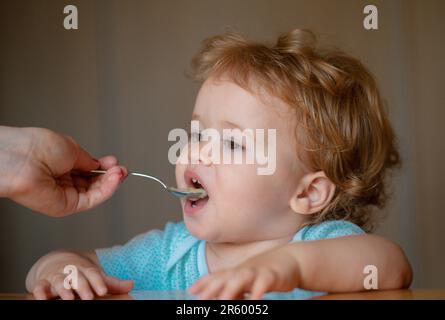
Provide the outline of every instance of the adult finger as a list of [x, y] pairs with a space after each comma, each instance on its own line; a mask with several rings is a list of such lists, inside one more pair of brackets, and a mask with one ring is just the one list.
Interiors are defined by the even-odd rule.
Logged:
[[73, 168], [73, 169], [77, 170], [86, 171], [94, 170], [98, 169], [101, 165], [99, 161], [95, 159], [92, 158], [91, 155], [76, 143], [77, 147], [77, 157], [74, 163]]
[[81, 188], [88, 189], [88, 188], [92, 183], [92, 178], [89, 178], [77, 175], [72, 175], [71, 180], [72, 178], [72, 185], [77, 189]]
[[108, 170], [106, 174], [101, 175], [96, 178], [89, 187], [86, 192], [80, 193], [77, 194], [78, 198], [76, 212], [83, 211], [90, 209], [102, 203], [107, 200], [112, 196], [119, 186], [124, 176], [123, 172], [121, 168], [116, 166]]
[[100, 168], [106, 170], [118, 165], [119, 163], [118, 159], [114, 156], [113, 155], [109, 155], [98, 159], [98, 160], [100, 164]]

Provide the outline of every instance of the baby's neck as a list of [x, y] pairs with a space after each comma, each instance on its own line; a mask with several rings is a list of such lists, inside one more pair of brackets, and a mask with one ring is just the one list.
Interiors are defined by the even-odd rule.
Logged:
[[254, 256], [274, 248], [282, 246], [289, 243], [293, 239], [294, 234], [280, 238], [240, 243], [214, 243], [206, 242], [206, 252], [208, 268], [210, 273], [224, 269], [237, 266], [237, 265]]

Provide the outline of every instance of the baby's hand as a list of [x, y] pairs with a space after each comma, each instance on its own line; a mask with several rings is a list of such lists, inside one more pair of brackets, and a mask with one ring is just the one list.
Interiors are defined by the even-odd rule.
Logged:
[[[41, 267], [37, 265], [35, 275], [35, 280], [31, 279], [27, 279], [31, 284], [27, 286], [37, 300], [44, 300], [59, 297], [64, 300], [73, 300], [76, 294], [83, 300], [89, 300], [93, 299], [95, 295], [99, 296], [103, 296], [107, 294], [125, 294], [131, 291], [133, 287], [133, 281], [125, 280], [121, 280], [107, 275], [96, 265], [86, 258], [73, 253], [52, 253], [57, 256], [54, 260], [50, 257], [46, 257], [41, 263]], [[70, 286], [65, 285], [65, 279], [68, 275], [63, 272], [64, 267], [69, 264], [76, 267], [77, 271], [77, 288], [75, 288], [75, 281], [71, 282]], [[64, 262], [61, 263], [61, 255], [65, 256]]]
[[247, 292], [249, 299], [261, 299], [264, 293], [272, 291], [289, 291], [299, 286], [300, 278], [300, 274], [297, 261], [292, 256], [287, 254], [286, 250], [278, 249], [272, 250], [249, 259], [243, 263], [236, 267], [216, 272], [206, 276], [197, 281], [189, 290], [189, 293], [196, 296], [201, 299], [242, 299]]

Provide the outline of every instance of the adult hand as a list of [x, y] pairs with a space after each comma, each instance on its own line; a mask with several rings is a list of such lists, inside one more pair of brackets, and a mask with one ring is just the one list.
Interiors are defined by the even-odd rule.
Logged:
[[[0, 126], [0, 197], [7, 197], [20, 204], [33, 210], [55, 217], [60, 217], [93, 208], [110, 198], [123, 180], [128, 174], [126, 168], [118, 165], [118, 161], [114, 156], [109, 156], [95, 160], [70, 137], [42, 128], [17, 128]], [[83, 175], [80, 173], [101, 168], [99, 169], [107, 170], [106, 174], [94, 176]]]

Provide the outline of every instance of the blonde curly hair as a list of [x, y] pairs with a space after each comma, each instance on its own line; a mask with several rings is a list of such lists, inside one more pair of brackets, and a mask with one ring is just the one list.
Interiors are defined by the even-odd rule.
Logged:
[[261, 89], [265, 89], [268, 94], [279, 98], [295, 110], [298, 125], [295, 131], [298, 145], [304, 150], [304, 158], [311, 170], [324, 172], [336, 187], [335, 195], [328, 206], [313, 216], [309, 224], [315, 224], [326, 220], [341, 219], [351, 221], [367, 231], [372, 231], [376, 221], [373, 207], [383, 208], [387, 199], [385, 178], [389, 169], [401, 164], [395, 141], [395, 136], [375, 80], [369, 71], [356, 59], [337, 49], [318, 47], [315, 35], [309, 30], [296, 29], [280, 36], [275, 44], [271, 45], [250, 41], [233, 32], [215, 36], [205, 39], [201, 49], [192, 61], [192, 77], [201, 82], [212, 76], [217, 78], [223, 76], [246, 90], [259, 94]]

